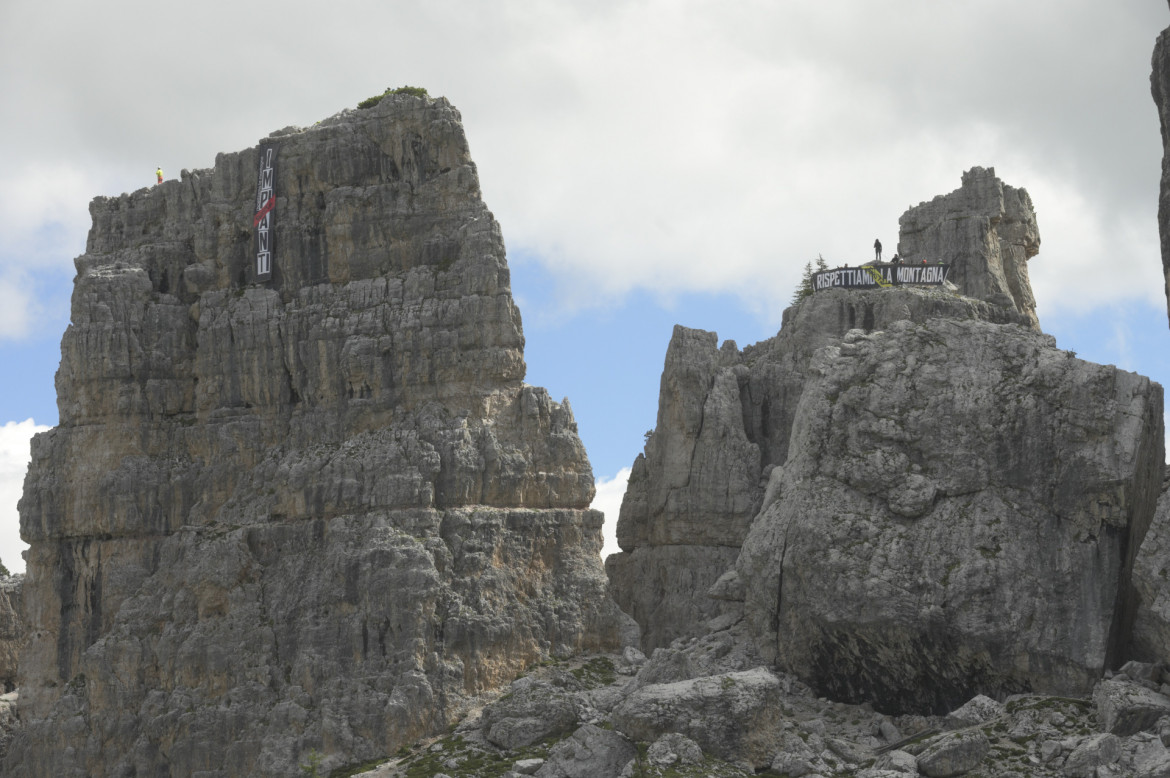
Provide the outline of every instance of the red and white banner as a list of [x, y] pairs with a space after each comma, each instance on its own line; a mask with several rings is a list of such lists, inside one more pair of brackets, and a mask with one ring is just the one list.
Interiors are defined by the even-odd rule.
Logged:
[[274, 251], [275, 166], [277, 145], [261, 145], [259, 152], [259, 167], [254, 224], [256, 232], [255, 281], [265, 281], [271, 279]]

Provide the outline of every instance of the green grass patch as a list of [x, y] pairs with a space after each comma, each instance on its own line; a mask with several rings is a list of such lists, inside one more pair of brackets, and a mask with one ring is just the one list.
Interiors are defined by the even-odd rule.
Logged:
[[376, 105], [386, 96], [392, 94], [405, 94], [417, 97], [429, 97], [427, 90], [425, 88], [410, 86], [403, 86], [396, 88], [388, 88], [381, 94], [370, 97], [358, 103], [357, 108], [362, 109], [370, 108]]
[[608, 657], [594, 657], [581, 666], [570, 671], [572, 675], [582, 682], [589, 689], [610, 685], [616, 681], [617, 675], [613, 662]]

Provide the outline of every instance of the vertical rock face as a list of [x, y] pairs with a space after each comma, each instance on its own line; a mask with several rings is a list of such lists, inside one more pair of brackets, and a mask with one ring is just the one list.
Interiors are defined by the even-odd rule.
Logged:
[[[634, 461], [617, 528], [622, 553], [608, 557], [606, 567], [615, 599], [642, 627], [643, 649], [650, 650], [676, 638], [701, 634], [704, 622], [724, 607], [706, 592], [731, 565], [762, 502], [772, 470], [787, 460], [790, 434], [811, 358], [818, 348], [836, 342], [852, 329], [879, 330], [898, 320], [924, 321], [937, 316], [1037, 326], [1025, 262], [1039, 244], [1034, 213], [1026, 191], [1003, 185], [990, 169], [974, 168], [963, 175], [963, 188], [906, 212], [899, 248], [907, 257], [950, 261], [959, 282], [974, 291], [968, 296], [904, 289], [857, 292], [838, 290], [820, 292], [786, 312], [778, 336], [739, 351], [730, 340], [718, 348], [716, 334], [677, 327], [667, 352], [661, 383], [658, 421], [644, 453]], [[1020, 303], [1008, 293], [1008, 275], [1016, 279]]]
[[633, 469], [617, 530], [623, 552], [606, 560], [613, 595], [643, 629], [644, 650], [703, 633], [714, 615], [742, 613], [762, 655], [836, 699], [873, 702], [885, 711], [946, 711], [978, 694], [1029, 690], [1080, 694], [1126, 651], [1137, 602], [1130, 575], [1160, 490], [1163, 453], [1161, 387], [1140, 376], [1078, 361], [1039, 332], [1024, 263], [1039, 245], [1034, 214], [1026, 192], [1003, 185], [990, 170], [974, 169], [963, 176], [963, 188], [904, 214], [899, 248], [909, 262], [923, 257], [952, 263], [959, 292], [910, 288], [819, 292], [787, 311], [778, 336], [740, 351], [709, 333], [677, 328], [665, 364], [657, 427]]
[[1129, 583], [1133, 559], [1151, 521], [1162, 481], [1162, 389], [1144, 377], [1074, 359], [1047, 336], [983, 322], [934, 319], [920, 325], [905, 321], [869, 335], [855, 332], [819, 353], [802, 396], [778, 498], [756, 518], [736, 567], [746, 589], [746, 612], [764, 654], [838, 700], [873, 701], [882, 711], [948, 711], [980, 692], [992, 696], [1035, 690], [1061, 694], [1087, 693], [1104, 668], [1117, 665], [1128, 642], [1135, 600]]
[[458, 113], [446, 101], [397, 95], [368, 110], [345, 112], [310, 129], [280, 131], [265, 142], [276, 144], [275, 259], [271, 282], [251, 282], [258, 150], [218, 155], [215, 166], [128, 196], [95, 199], [87, 251], [78, 261], [72, 312], [57, 380], [61, 425], [37, 438], [20, 508], [22, 535], [30, 545], [25, 593], [31, 636], [20, 667], [22, 732], [9, 751], [6, 768], [23, 775], [289, 775], [313, 749], [327, 756], [324, 766], [381, 755], [444, 725], [465, 696], [498, 685], [543, 656], [614, 644], [616, 627], [599, 562], [601, 515], [589, 510], [593, 479], [569, 406], [524, 383], [521, 319], [511, 297], [501, 231], [483, 202]]
[[1167, 584], [1170, 579], [1170, 467], [1164, 473], [1161, 495], [1150, 527], [1136, 557], [1133, 578], [1138, 600], [1133, 636], [1133, 652], [1136, 659], [1170, 664], [1170, 588]]
[[658, 422], [642, 456], [633, 464], [618, 523], [618, 542], [624, 553], [609, 556], [606, 563], [614, 598], [643, 628], [643, 647], [649, 650], [683, 634], [694, 634], [716, 612], [716, 603], [706, 598], [706, 591], [734, 560], [756, 507], [761, 465], [760, 441], [750, 439], [744, 423], [741, 392], [749, 391], [750, 374], [733, 342], [718, 350], [714, 333], [676, 327], [668, 351], [662, 378]]
[[7, 576], [0, 574], [0, 690], [0, 694], [11, 692], [16, 688], [18, 669], [19, 653], [25, 637], [26, 629], [22, 613], [23, 576]]
[[676, 327], [667, 352], [661, 383], [658, 421], [644, 453], [634, 460], [616, 531], [622, 552], [605, 560], [613, 597], [641, 626], [643, 648], [648, 651], [703, 632], [705, 621], [717, 615], [723, 606], [706, 592], [732, 565], [763, 499], [772, 470], [787, 460], [791, 430], [811, 359], [818, 348], [833, 343], [853, 328], [877, 329], [904, 318], [919, 321], [938, 315], [1016, 322], [1026, 321], [1013, 310], [941, 293], [894, 289], [877, 292], [825, 291], [786, 311], [779, 335], [740, 351], [732, 340], [718, 347], [715, 333]]
[[1040, 241], [1034, 210], [1028, 192], [1003, 184], [995, 175], [994, 169], [975, 167], [963, 174], [961, 188], [910, 209], [900, 218], [899, 252], [906, 262], [943, 262], [952, 266], [949, 277], [963, 295], [1014, 308], [1039, 330], [1027, 269], [1027, 260], [1038, 253]]
[[1161, 251], [1165, 286], [1168, 304], [1168, 315], [1170, 315], [1170, 27], [1158, 36], [1152, 58], [1151, 91], [1159, 115], [1164, 154], [1162, 164], [1158, 215]]

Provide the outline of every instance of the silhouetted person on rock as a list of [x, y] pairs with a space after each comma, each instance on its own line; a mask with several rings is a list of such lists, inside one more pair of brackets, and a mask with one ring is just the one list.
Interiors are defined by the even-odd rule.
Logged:
[[161, 184], [163, 177], [163, 172], [161, 166], [157, 168], [156, 173], [157, 178], [156, 185]]
[[881, 262], [881, 258], [882, 246], [880, 239], [875, 239], [874, 245], [875, 253], [875, 261], [879, 263]]

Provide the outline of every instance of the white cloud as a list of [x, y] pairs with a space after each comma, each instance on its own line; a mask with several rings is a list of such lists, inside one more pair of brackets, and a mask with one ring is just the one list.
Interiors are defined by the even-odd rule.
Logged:
[[[788, 298], [804, 263], [822, 253], [832, 264], [859, 261], [877, 235], [890, 245], [904, 207], [958, 188], [961, 172], [975, 165], [995, 166], [1006, 182], [1033, 192], [1045, 241], [1040, 259], [1059, 263], [1042, 285], [1056, 305], [1079, 308], [1139, 296], [1149, 299], [1160, 287], [1133, 281], [1156, 270], [1155, 190], [1160, 144], [1148, 88], [1149, 51], [1157, 29], [1137, 13], [1124, 14], [1083, 3], [1061, 6], [1070, 23], [1053, 28], [1036, 9], [1023, 13], [1007, 2], [969, 10], [904, 1], [896, 6], [788, 4], [782, 10], [688, 2], [683, 12], [663, 3], [643, 1], [522, 47], [524, 65], [542, 74], [537, 93], [562, 92], [552, 111], [540, 100], [524, 101], [508, 116], [464, 112], [476, 125], [472, 140], [489, 202], [500, 217], [511, 245], [523, 246], [566, 280], [561, 291], [569, 308], [600, 305], [638, 286], [666, 295], [692, 289], [735, 293], [759, 311]], [[503, 79], [516, 93], [536, 83], [517, 68]], [[1099, 267], [1107, 254], [1115, 282], [1102, 284], [1084, 269]], [[1118, 242], [1126, 222], [1141, 225], [1137, 244]], [[1097, 121], [1102, 100], [1109, 104], [1111, 121]], [[1104, 40], [1125, 54], [1092, 43]]]
[[31, 165], [0, 171], [0, 341], [22, 338], [35, 332], [34, 322], [43, 317], [50, 306], [49, 298], [59, 292], [73, 272], [72, 260], [83, 252], [89, 223], [87, 205], [98, 186], [97, 180], [62, 162], [46, 162], [42, 169], [34, 171]]
[[[276, 128], [318, 120], [388, 87], [413, 84], [447, 97], [460, 109], [485, 195], [513, 252], [549, 268], [560, 298], [543, 307], [568, 312], [613, 304], [633, 289], [648, 289], [666, 299], [691, 291], [730, 293], [776, 324], [806, 263], [821, 254], [833, 265], [868, 258], [874, 236], [894, 246], [898, 217], [909, 206], [959, 187], [961, 172], [975, 165], [994, 166], [1004, 182], [1029, 189], [1038, 211], [1043, 248], [1031, 271], [1041, 313], [1162, 299], [1155, 211], [1162, 148], [1148, 81], [1152, 43], [1170, 18], [1153, 3], [1106, 4], [1093, 0], [994, 0], [963, 5], [914, 0], [761, 3], [738, 0], [568, 0], [556, 3], [468, 0], [339, 0], [329, 15], [307, 0], [288, 0], [261, 35], [247, 25], [224, 25], [239, 3], [209, 0], [193, 8], [115, 0], [98, 5], [70, 0], [7, 0], [0, 4], [0, 89], [10, 121], [0, 123], [0, 146], [18, 155], [0, 170], [0, 338], [26, 335], [41, 303], [38, 273], [65, 272], [84, 245], [90, 197], [147, 187], [158, 164], [173, 178], [181, 168], [211, 167], [217, 152], [242, 149]], [[187, 56], [187, 41], [216, 41], [216, 57]], [[176, 32], [175, 56], [158, 56], [143, 68], [142, 51], [166, 49]], [[607, 511], [611, 531], [620, 501]]]
[[69, 162], [46, 160], [37, 168], [30, 164], [0, 172], [0, 265], [25, 270], [58, 269], [72, 270], [72, 259], [84, 251], [84, 240], [90, 223], [88, 203], [97, 192], [99, 178], [91, 173], [85, 173]]
[[605, 523], [603, 527], [603, 535], [604, 541], [601, 555], [603, 559], [612, 553], [616, 553], [620, 551], [616, 538], [616, 525], [631, 469], [623, 467], [617, 474], [610, 478], [601, 478], [596, 480], [596, 494], [590, 508], [602, 511], [605, 515]]
[[997, 174], [1008, 183], [1027, 189], [1035, 205], [1041, 241], [1040, 252], [1028, 265], [1042, 326], [1046, 313], [1084, 312], [1102, 306], [1133, 300], [1159, 307], [1166, 305], [1161, 279], [1161, 260], [1156, 218], [1157, 194], [1152, 190], [1149, 206], [1132, 213], [1116, 210], [1111, 204], [1100, 201], [1101, 194], [1079, 187], [1076, 180], [1018, 159], [1003, 168], [997, 168]]
[[[29, 165], [0, 172], [0, 218], [13, 202], [25, 227], [60, 214], [75, 243], [84, 238], [84, 205], [91, 195], [144, 186], [157, 163], [169, 172], [211, 165], [216, 152], [236, 150], [287, 124], [309, 124], [388, 86], [413, 83], [449, 97], [462, 112], [488, 204], [500, 220], [509, 244], [539, 258], [558, 278], [565, 311], [609, 305], [636, 287], [668, 296], [689, 291], [731, 292], [762, 312], [789, 298], [804, 263], [822, 253], [831, 263], [858, 261], [878, 235], [890, 246], [904, 207], [957, 188], [960, 174], [973, 165], [995, 166], [1006, 182], [1030, 189], [1040, 212], [1044, 248], [1064, 266], [1091, 267], [1107, 249], [1118, 284], [1097, 284], [1078, 271], [1043, 286], [1063, 306], [1151, 296], [1161, 285], [1134, 282], [1155, 269], [1151, 253], [1160, 144], [1148, 82], [1150, 50], [1167, 14], [1151, 4], [1108, 5], [1091, 0], [1036, 0], [1025, 7], [1009, 0], [947, 5], [916, 0], [765, 3], [657, 0], [549, 2], [439, 0], [429, 3], [343, 1], [324, 19], [315, 3], [289, 0], [265, 37], [219, 23], [236, 6], [211, 0], [192, 11], [113, 0], [100, 10], [65, 0], [13, 0], [0, 6], [0, 89], [15, 120], [0, 126], [0, 146], [20, 150]], [[217, 58], [170, 57], [140, 68], [140, 51], [176, 28], [191, 40], [216, 39]], [[382, 43], [360, 43], [353, 19]], [[60, 184], [68, 196], [59, 201], [42, 189]], [[1131, 223], [1140, 236], [1117, 245]]]
[[31, 457], [30, 450], [30, 441], [33, 435], [50, 428], [35, 424], [33, 418], [20, 422], [10, 421], [0, 427], [0, 561], [13, 573], [24, 572], [25, 566], [21, 553], [29, 547], [19, 538], [19, 519], [17, 505], [23, 490], [23, 483]]

